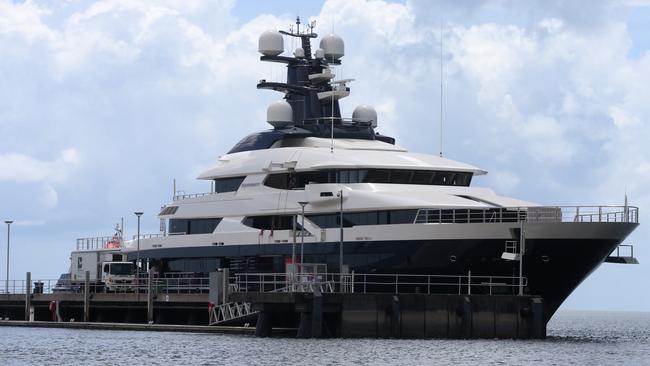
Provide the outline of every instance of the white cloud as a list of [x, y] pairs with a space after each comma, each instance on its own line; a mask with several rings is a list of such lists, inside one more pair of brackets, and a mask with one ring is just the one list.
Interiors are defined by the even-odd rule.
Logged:
[[[35, 182], [60, 183], [66, 179], [72, 168], [79, 163], [79, 153], [74, 148], [69, 148], [62, 151], [59, 157], [53, 160], [40, 160], [24, 154], [16, 153], [8, 153], [0, 154], [0, 182], [4, 181], [15, 182]], [[51, 191], [48, 195], [51, 201], [53, 201]]]

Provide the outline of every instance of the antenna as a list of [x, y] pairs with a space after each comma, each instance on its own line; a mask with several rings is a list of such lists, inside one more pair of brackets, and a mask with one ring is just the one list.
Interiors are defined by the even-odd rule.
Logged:
[[441, 158], [443, 155], [443, 25], [441, 21], [440, 26], [440, 132], [439, 136], [440, 140], [439, 146], [440, 150], [439, 155]]
[[331, 87], [332, 91], [331, 100], [331, 137], [330, 152], [333, 153], [333, 149], [334, 131], [334, 84], [330, 82]]

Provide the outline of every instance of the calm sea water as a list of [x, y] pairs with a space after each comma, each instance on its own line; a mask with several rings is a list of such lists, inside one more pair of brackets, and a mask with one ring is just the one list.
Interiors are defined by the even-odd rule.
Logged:
[[565, 312], [557, 313], [548, 326], [548, 339], [531, 341], [515, 340], [400, 340], [344, 339], [309, 340], [276, 338], [260, 339], [249, 336], [156, 332], [82, 330], [0, 327], [0, 365], [248, 365], [252, 364], [273, 365], [469, 365], [650, 365], [650, 313], [604, 312]]

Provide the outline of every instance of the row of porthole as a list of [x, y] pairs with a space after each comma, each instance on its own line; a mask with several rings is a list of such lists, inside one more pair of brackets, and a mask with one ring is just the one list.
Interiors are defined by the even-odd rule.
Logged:
[[[540, 258], [542, 262], [547, 263], [550, 261], [550, 257], [547, 255], [542, 255]], [[457, 257], [455, 255], [451, 255], [450, 258], [450, 262], [454, 263], [455, 262], [457, 261]]]

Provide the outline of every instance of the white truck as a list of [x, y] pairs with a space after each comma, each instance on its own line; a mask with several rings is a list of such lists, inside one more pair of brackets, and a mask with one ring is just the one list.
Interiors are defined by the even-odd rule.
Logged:
[[71, 253], [70, 279], [72, 288], [83, 288], [85, 281], [85, 272], [89, 271], [91, 291], [96, 292], [131, 292], [135, 290], [135, 264], [125, 260], [126, 255], [122, 254], [119, 249], [113, 248], [102, 248], [100, 249], [78, 250]]

